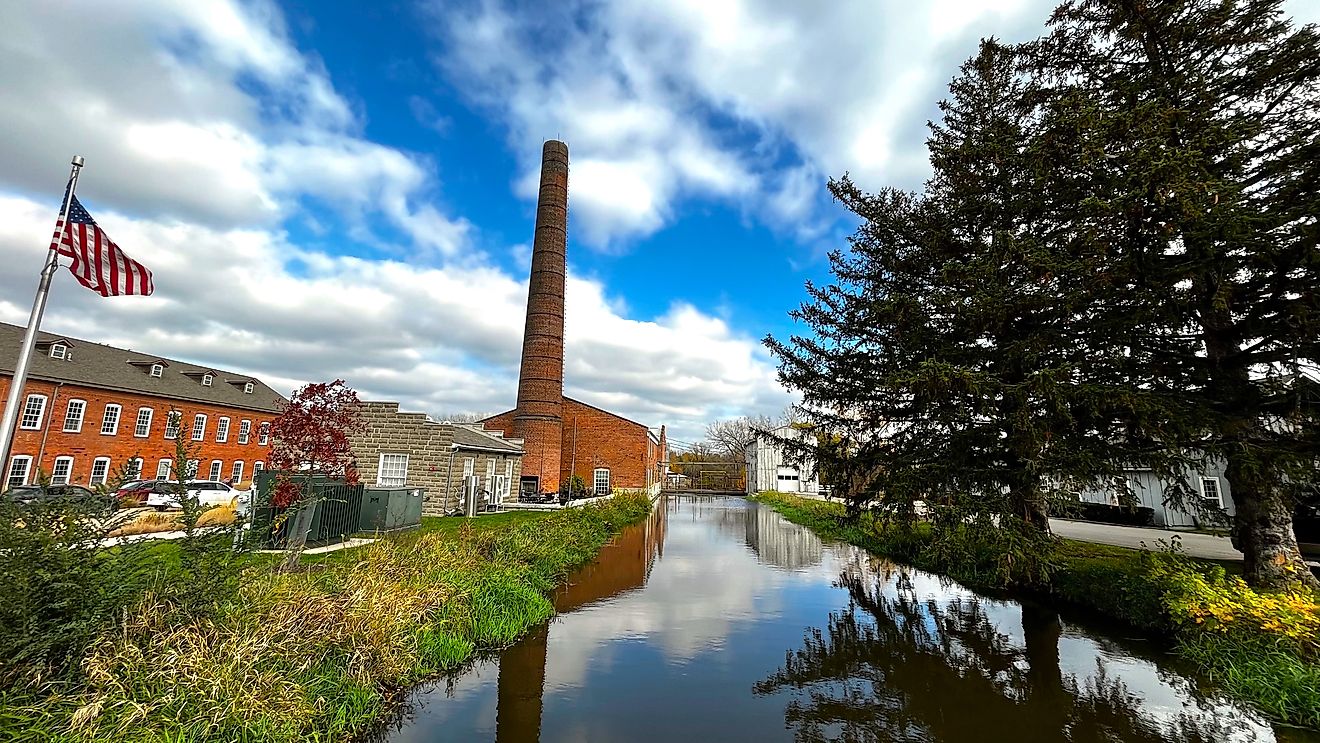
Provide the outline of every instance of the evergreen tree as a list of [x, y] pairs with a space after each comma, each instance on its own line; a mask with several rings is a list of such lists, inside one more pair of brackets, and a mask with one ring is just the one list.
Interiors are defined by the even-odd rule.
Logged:
[[1158, 430], [1145, 431], [1153, 448], [1224, 463], [1235, 510], [1232, 541], [1246, 556], [1246, 576], [1257, 587], [1297, 581], [1317, 585], [1299, 554], [1291, 525], [1293, 491], [1315, 485], [1320, 444], [1315, 427], [1315, 402], [1302, 383], [1302, 367], [1320, 356], [1320, 82], [1320, 36], [1314, 26], [1296, 29], [1281, 15], [1281, 0], [1070, 0], [1054, 12], [1051, 34], [1031, 47], [1036, 77], [1047, 89], [1042, 135], [1057, 163], [1046, 186], [1087, 190], [1071, 219], [1076, 251], [1104, 257], [1097, 269], [1109, 290], [1093, 309], [1103, 328], [1132, 341], [1126, 372], [1142, 389], [1161, 396], [1170, 413]]
[[1086, 328], [1094, 275], [1085, 257], [1071, 255], [1070, 227], [1058, 213], [1069, 197], [1066, 188], [1043, 177], [1053, 165], [1038, 136], [1039, 112], [1015, 50], [987, 40], [954, 81], [928, 142], [934, 173], [921, 197], [892, 189], [866, 195], [845, 177], [830, 186], [834, 196], [863, 220], [848, 251], [830, 255], [836, 283], [824, 288], [807, 285], [811, 300], [794, 313], [813, 334], [766, 342], [779, 358], [781, 380], [802, 392], [810, 422], [841, 435], [847, 443], [816, 455], [846, 457], [844, 487], [854, 508], [873, 501], [910, 517], [912, 502], [922, 499], [933, 507], [938, 549], [970, 538], [995, 540], [1005, 580], [1037, 581], [1047, 573], [1050, 496], [1069, 481], [1095, 481], [1122, 466], [1112, 454], [1119, 443], [1109, 408], [1136, 396], [1103, 358], [1118, 346], [1081, 340], [1105, 337]]

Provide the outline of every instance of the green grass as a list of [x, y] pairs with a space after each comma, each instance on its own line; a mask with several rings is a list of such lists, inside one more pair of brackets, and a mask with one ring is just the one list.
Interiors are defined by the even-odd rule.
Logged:
[[[650, 510], [648, 498], [620, 496], [606, 503], [552, 513], [507, 513], [475, 519], [426, 519], [421, 529], [389, 535], [371, 544], [307, 561], [316, 569], [277, 574], [263, 555], [250, 558], [239, 594], [221, 599], [215, 611], [201, 615], [184, 613], [169, 595], [147, 594], [86, 651], [78, 677], [34, 688], [0, 691], [0, 740], [34, 741], [336, 741], [360, 735], [379, 723], [411, 684], [462, 665], [479, 649], [506, 646], [554, 613], [547, 595], [573, 569], [588, 561], [624, 526], [642, 520]], [[178, 548], [163, 543], [141, 551], [164, 564], [179, 560]]]
[[[1030, 590], [1032, 596], [1087, 609], [1158, 638], [1168, 638], [1178, 653], [1233, 696], [1250, 703], [1278, 722], [1320, 730], [1320, 662], [1305, 650], [1317, 641], [1313, 636], [1300, 643], [1236, 624], [1231, 633], [1215, 633], [1202, 626], [1178, 620], [1170, 608], [1188, 582], [1178, 577], [1241, 573], [1241, 565], [1166, 556], [1159, 558], [1176, 567], [1172, 577], [1141, 550], [1069, 540], [1058, 540], [1054, 555], [1055, 567], [1048, 586]], [[927, 549], [932, 537], [928, 525], [920, 524], [911, 530], [880, 529], [867, 513], [848, 520], [842, 504], [805, 499], [782, 493], [765, 493], [756, 497], [791, 521], [810, 528], [823, 538], [844, 541], [927, 571], [948, 575], [977, 590], [1002, 592], [1007, 587], [995, 582], [993, 573], [984, 569], [979, 556], [968, 563], [952, 563]]]

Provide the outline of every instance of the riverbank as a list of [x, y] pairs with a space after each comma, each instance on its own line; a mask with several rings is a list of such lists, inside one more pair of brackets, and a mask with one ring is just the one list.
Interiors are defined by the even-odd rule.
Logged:
[[[1320, 605], [1314, 595], [1295, 593], [1256, 593], [1217, 563], [1193, 560], [1174, 554], [1061, 540], [1054, 558], [1056, 565], [1049, 587], [1032, 593], [1046, 599], [1082, 607], [1152, 635], [1167, 638], [1177, 653], [1194, 663], [1211, 680], [1279, 722], [1320, 730]], [[927, 571], [947, 575], [976, 590], [1003, 591], [986, 567], [992, 558], [954, 564], [928, 550], [929, 529], [884, 530], [864, 516], [854, 521], [845, 520], [843, 505], [769, 492], [756, 497], [789, 520], [810, 528], [823, 538], [844, 541]]]
[[410, 685], [460, 666], [480, 648], [503, 647], [554, 613], [547, 595], [573, 568], [590, 561], [616, 532], [645, 518], [651, 507], [646, 497], [619, 496], [603, 504], [557, 512], [468, 522], [455, 519], [429, 521], [422, 530], [306, 562], [304, 571], [278, 574], [260, 561], [249, 566], [235, 595], [208, 613], [179, 621], [180, 611], [167, 598], [146, 595], [86, 652], [77, 681], [46, 685], [39, 693], [0, 699], [0, 738], [19, 741], [341, 741], [373, 729]]

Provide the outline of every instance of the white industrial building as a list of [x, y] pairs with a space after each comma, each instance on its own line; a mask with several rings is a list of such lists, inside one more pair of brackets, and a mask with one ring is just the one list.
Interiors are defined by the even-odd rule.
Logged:
[[816, 494], [821, 490], [814, 464], [811, 460], [800, 461], [788, 456], [784, 449], [783, 440], [805, 441], [814, 435], [811, 431], [789, 424], [763, 432], [757, 432], [753, 440], [744, 450], [747, 467], [747, 493], [752, 494], [771, 491]]

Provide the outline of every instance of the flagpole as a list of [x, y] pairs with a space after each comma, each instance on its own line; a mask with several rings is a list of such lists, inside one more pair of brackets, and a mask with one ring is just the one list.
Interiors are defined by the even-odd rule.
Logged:
[[[0, 483], [0, 490], [8, 489], [8, 479], [11, 465], [10, 456], [28, 371], [39, 327], [45, 308], [53, 275], [58, 268], [58, 255], [57, 245], [63, 230], [67, 228], [68, 214], [84, 159], [76, 154], [71, 161], [71, 169], [55, 237], [52, 241], [46, 260], [40, 275], [39, 283], [18, 359], [11, 382], [7, 401], [0, 426], [0, 464], [3, 468], [4, 481]], [[34, 462], [29, 471], [40, 467], [40, 462]], [[44, 416], [50, 416], [54, 411], [46, 410]]]

